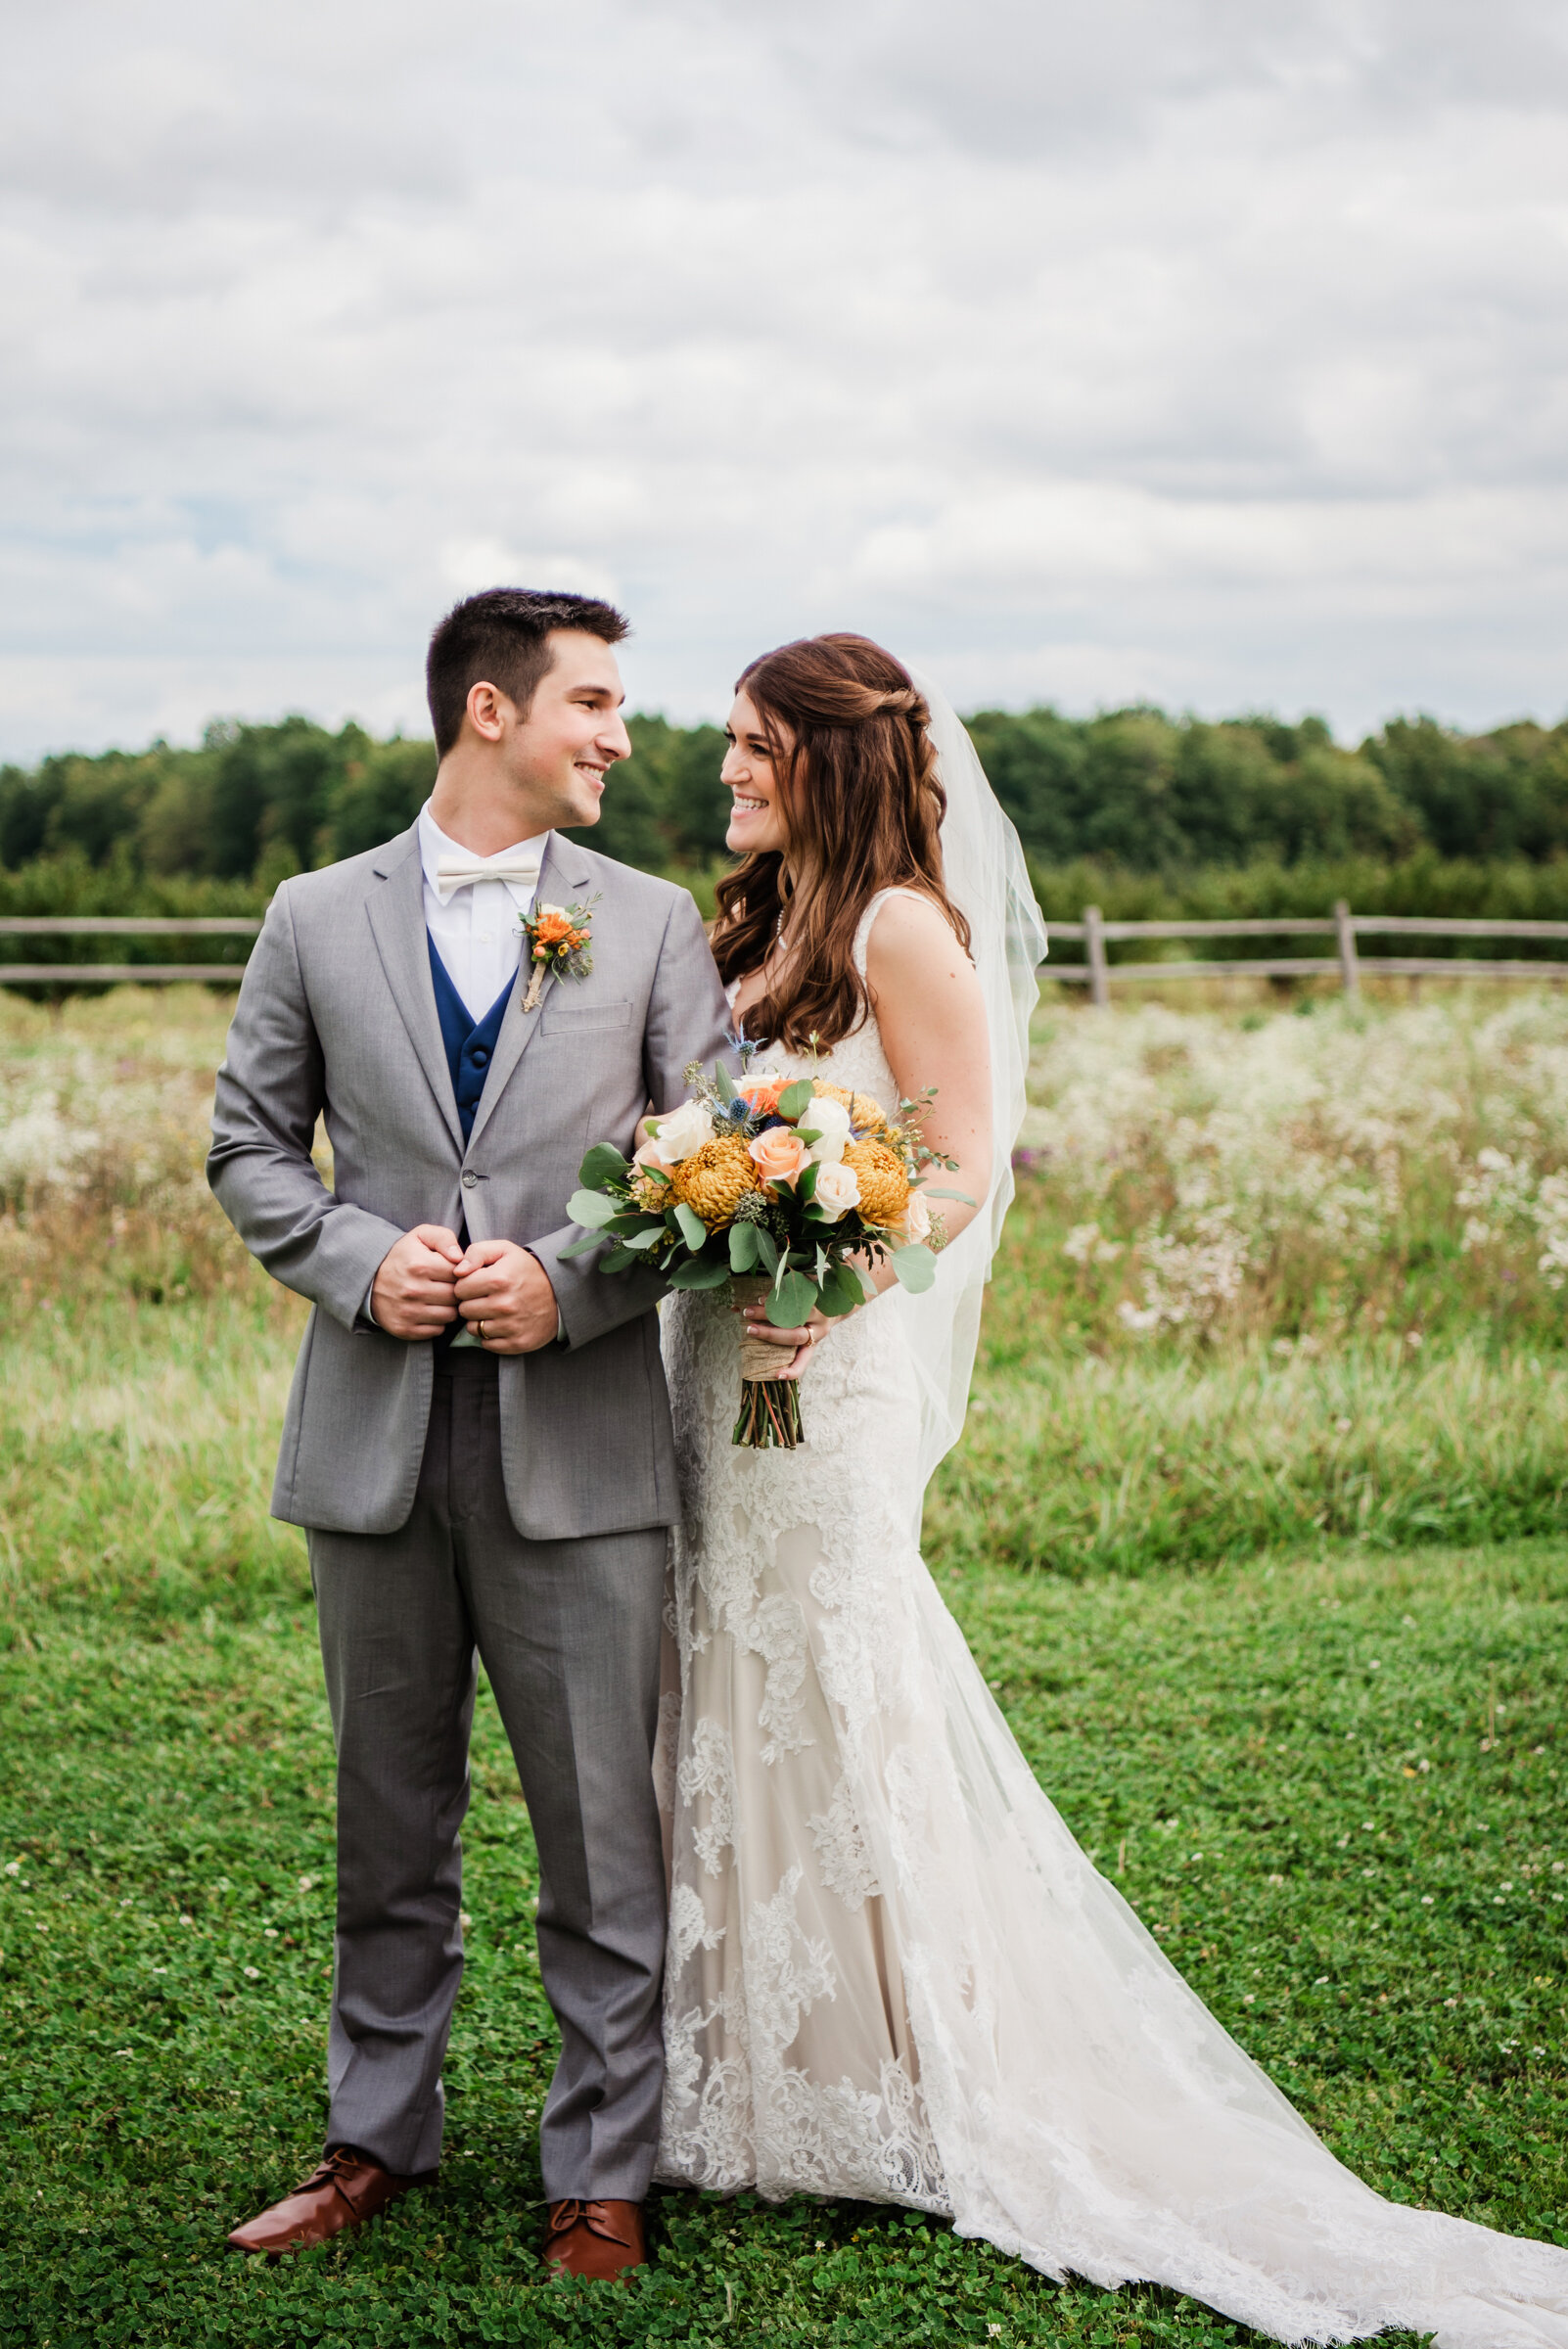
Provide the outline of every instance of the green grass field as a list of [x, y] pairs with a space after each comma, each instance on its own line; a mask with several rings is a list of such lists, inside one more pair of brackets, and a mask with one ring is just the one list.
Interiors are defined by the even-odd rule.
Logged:
[[[1567, 1834], [1562, 1830], [1568, 1373], [1551, 1272], [1568, 1022], [1545, 1000], [1294, 1016], [1289, 1010], [1044, 1014], [1029, 1172], [992, 1303], [974, 1422], [928, 1509], [928, 1555], [1044, 1786], [1222, 2018], [1360, 2173], [1388, 2194], [1568, 2241]], [[466, 1850], [469, 1963], [449, 2064], [450, 2125], [442, 2178], [349, 2247], [269, 2269], [225, 2253], [225, 2228], [300, 2176], [318, 2144], [331, 1918], [332, 1764], [300, 1543], [264, 1515], [272, 1447], [300, 1318], [227, 1243], [193, 1177], [221, 1012], [199, 993], [1, 1013], [0, 1323], [0, 2343], [103, 2345], [749, 2342], [1219, 2343], [1239, 2331], [1170, 2294], [1058, 2286], [924, 2217], [856, 2205], [656, 2198], [654, 2263], [631, 2290], [545, 2285], [534, 2121], [553, 2052], [531, 1947], [532, 1842], [492, 1710], [482, 1707]], [[1385, 1116], [1394, 1068], [1420, 1051], [1423, 1106]]]

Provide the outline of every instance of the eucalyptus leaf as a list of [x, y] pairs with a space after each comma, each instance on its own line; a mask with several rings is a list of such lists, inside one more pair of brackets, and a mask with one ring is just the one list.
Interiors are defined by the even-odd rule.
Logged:
[[804, 1115], [814, 1096], [813, 1084], [809, 1079], [800, 1079], [788, 1085], [779, 1096], [777, 1112], [782, 1119], [793, 1121]]
[[921, 1293], [933, 1287], [937, 1272], [937, 1259], [928, 1247], [916, 1242], [891, 1252], [891, 1262], [899, 1283], [912, 1293]]
[[808, 1205], [813, 1201], [818, 1177], [820, 1173], [820, 1162], [812, 1161], [804, 1169], [795, 1185], [797, 1198]]
[[951, 1199], [974, 1207], [978, 1204], [970, 1195], [956, 1189], [948, 1188], [935, 1188], [924, 1185], [916, 1186], [923, 1196], [930, 1198]]
[[728, 1234], [728, 1248], [730, 1267], [734, 1273], [743, 1274], [755, 1269], [759, 1260], [758, 1239], [758, 1227], [748, 1222], [737, 1222], [730, 1226]]
[[863, 1295], [858, 1278], [852, 1268], [843, 1266], [831, 1267], [819, 1292], [819, 1308], [827, 1318], [836, 1318], [854, 1311], [863, 1301]]
[[766, 1304], [766, 1317], [775, 1327], [788, 1328], [803, 1326], [817, 1301], [817, 1291], [814, 1283], [802, 1272], [787, 1269], [772, 1290]]
[[779, 1259], [777, 1246], [771, 1233], [761, 1225], [753, 1225], [759, 1261], [761, 1268], [770, 1278], [777, 1272]]
[[682, 1236], [694, 1253], [702, 1250], [709, 1236], [706, 1225], [686, 1202], [681, 1201], [674, 1206], [674, 1217]]
[[670, 1287], [679, 1290], [705, 1290], [716, 1288], [729, 1278], [729, 1267], [721, 1262], [713, 1264], [690, 1260], [675, 1268], [670, 1275]]
[[629, 1171], [627, 1161], [614, 1145], [602, 1142], [592, 1146], [582, 1160], [578, 1173], [579, 1183], [588, 1188], [596, 1190], [608, 1182], [625, 1180]]
[[596, 1190], [578, 1189], [569, 1199], [567, 1213], [572, 1221], [586, 1227], [597, 1229], [612, 1222], [621, 1211], [615, 1202]]
[[604, 1244], [604, 1235], [596, 1231], [590, 1231], [585, 1236], [558, 1250], [558, 1257], [563, 1260], [584, 1255]]
[[660, 1223], [623, 1236], [621, 1244], [627, 1249], [639, 1252], [649, 1250], [664, 1240], [667, 1236], [664, 1225]]

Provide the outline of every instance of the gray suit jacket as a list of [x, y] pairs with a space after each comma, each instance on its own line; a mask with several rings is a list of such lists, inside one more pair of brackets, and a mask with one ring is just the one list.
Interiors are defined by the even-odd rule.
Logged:
[[[579, 1234], [565, 1216], [585, 1147], [605, 1138], [629, 1151], [638, 1116], [683, 1097], [685, 1065], [725, 1053], [728, 1011], [695, 905], [686, 892], [550, 835], [537, 891], [541, 903], [593, 898], [591, 975], [547, 981], [539, 1007], [525, 1013], [526, 970], [511, 996], [469, 1143], [464, 1147], [430, 975], [418, 841], [412, 829], [381, 849], [281, 885], [248, 966], [216, 1088], [208, 1181], [245, 1243], [275, 1277], [314, 1303], [291, 1390], [272, 1503], [275, 1516], [312, 1529], [380, 1534], [405, 1523], [415, 1496], [433, 1391], [434, 1346], [395, 1340], [364, 1319], [361, 1309], [381, 1261], [399, 1236], [423, 1221], [528, 1245], [554, 1284], [565, 1334], [554, 1346], [498, 1363], [507, 1502], [519, 1532], [532, 1539], [574, 1538], [669, 1523], [677, 1516], [672, 1436], [654, 1310], [662, 1287], [650, 1273], [601, 1274], [596, 1256], [562, 1262], [560, 1250]], [[324, 1114], [335, 1169], [329, 1191], [310, 1158], [318, 1114]]]

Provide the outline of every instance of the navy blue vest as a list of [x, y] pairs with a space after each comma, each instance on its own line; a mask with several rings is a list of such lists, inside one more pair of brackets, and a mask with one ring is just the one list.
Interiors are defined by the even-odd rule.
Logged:
[[442, 1038], [450, 1072], [457, 1110], [465, 1141], [469, 1140], [515, 979], [509, 980], [481, 1022], [475, 1023], [442, 963], [434, 941], [427, 932], [428, 949]]

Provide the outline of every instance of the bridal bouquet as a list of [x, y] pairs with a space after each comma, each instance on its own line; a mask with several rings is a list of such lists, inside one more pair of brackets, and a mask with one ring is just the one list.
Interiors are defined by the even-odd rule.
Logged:
[[[640, 1264], [658, 1268], [675, 1289], [730, 1289], [741, 1303], [764, 1300], [766, 1318], [778, 1328], [802, 1327], [814, 1308], [835, 1318], [862, 1304], [870, 1288], [853, 1260], [889, 1260], [899, 1282], [914, 1292], [930, 1287], [945, 1234], [922, 1196], [930, 1168], [954, 1164], [924, 1144], [919, 1130], [933, 1096], [900, 1102], [898, 1120], [889, 1119], [875, 1099], [816, 1079], [748, 1068], [737, 1082], [720, 1063], [707, 1076], [695, 1062], [685, 1072], [691, 1095], [677, 1110], [649, 1123], [650, 1137], [629, 1163], [612, 1144], [599, 1143], [585, 1155], [568, 1213], [588, 1234], [562, 1252], [571, 1257], [609, 1243], [600, 1270], [613, 1274]], [[795, 1448], [803, 1439], [798, 1384], [780, 1375], [780, 1349], [748, 1334], [742, 1346], [740, 1409], [732, 1440], [739, 1446]]]

